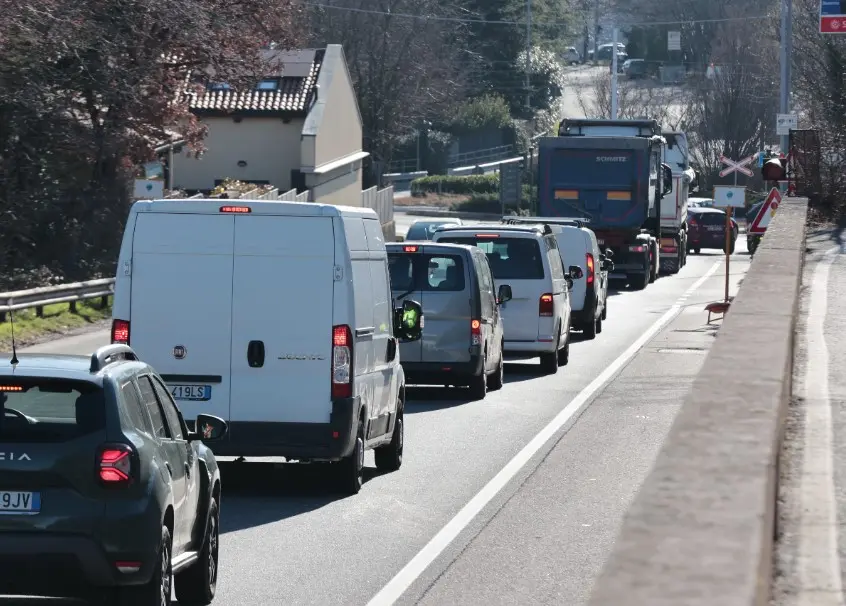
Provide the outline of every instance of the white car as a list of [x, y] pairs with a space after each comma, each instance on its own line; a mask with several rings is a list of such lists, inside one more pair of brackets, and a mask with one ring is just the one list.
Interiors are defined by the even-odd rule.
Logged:
[[558, 366], [568, 364], [570, 339], [570, 303], [569, 290], [574, 278], [581, 277], [581, 269], [572, 266], [570, 275], [565, 274], [556, 239], [548, 225], [497, 225], [456, 226], [440, 228], [433, 236], [433, 241], [477, 246], [486, 253], [497, 289], [504, 283], [511, 287], [512, 299], [500, 305], [504, 327], [504, 351], [509, 359], [527, 359], [539, 357], [544, 371], [549, 374], [557, 372]]
[[575, 330], [581, 330], [586, 339], [594, 339], [602, 330], [602, 323], [607, 317], [608, 270], [613, 267], [611, 260], [601, 253], [595, 233], [585, 226], [584, 222], [576, 219], [561, 219], [541, 217], [508, 217], [502, 221], [509, 224], [536, 224], [540, 223], [549, 225], [555, 236], [563, 265], [567, 267], [578, 266], [583, 274], [581, 278], [575, 279], [570, 293], [571, 325]]
[[711, 208], [714, 206], [714, 202], [712, 198], [700, 197], [688, 197], [688, 206], [693, 207]]
[[187, 417], [196, 406], [228, 421], [229, 435], [212, 446], [216, 455], [334, 461], [343, 492], [356, 493], [361, 489], [364, 450], [375, 449], [378, 469], [397, 470], [402, 463], [405, 381], [398, 355], [398, 336], [404, 340], [419, 340], [422, 311], [416, 302], [405, 300], [405, 314], [393, 309], [384, 236], [373, 210], [294, 202], [190, 199], [135, 202], [130, 211], [119, 256], [113, 311], [112, 342], [130, 344], [143, 360], [157, 369]]

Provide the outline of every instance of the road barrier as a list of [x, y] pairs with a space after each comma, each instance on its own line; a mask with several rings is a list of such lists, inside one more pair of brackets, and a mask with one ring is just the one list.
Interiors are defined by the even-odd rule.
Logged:
[[700, 372], [675, 421], [652, 470], [627, 513], [610, 558], [595, 585], [589, 606], [764, 606], [769, 604], [772, 582], [779, 452], [787, 409], [791, 397], [794, 338], [805, 250], [807, 198], [785, 198], [767, 231]]
[[0, 293], [0, 322], [5, 322], [8, 312], [35, 308], [38, 317], [42, 317], [44, 306], [62, 303], [69, 303], [70, 311], [75, 312], [77, 302], [85, 300], [100, 298], [102, 308], [108, 304], [108, 297], [113, 294], [115, 278], [105, 278], [80, 282], [35, 288], [27, 290]]

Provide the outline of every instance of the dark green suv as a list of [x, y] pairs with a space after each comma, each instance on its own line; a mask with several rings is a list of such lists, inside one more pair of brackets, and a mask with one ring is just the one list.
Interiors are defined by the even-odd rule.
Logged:
[[227, 432], [226, 422], [214, 416], [198, 415], [195, 426], [198, 433], [190, 432], [162, 379], [126, 345], [109, 345], [90, 356], [41, 355], [0, 356], [0, 594], [90, 598], [114, 605], [170, 605], [172, 583], [180, 604], [210, 604], [214, 596], [217, 579], [221, 476], [213, 453], [201, 442], [220, 438]]

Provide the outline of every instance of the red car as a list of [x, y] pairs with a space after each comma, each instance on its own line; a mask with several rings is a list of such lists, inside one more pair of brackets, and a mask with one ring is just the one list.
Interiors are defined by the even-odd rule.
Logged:
[[[689, 208], [688, 215], [688, 252], [692, 251], [698, 255], [702, 248], [711, 249], [718, 249], [725, 252], [725, 231], [726, 213], [722, 210], [715, 208], [697, 207], [699, 208]], [[729, 254], [733, 254], [739, 231], [738, 223], [731, 217], [732, 230]]]

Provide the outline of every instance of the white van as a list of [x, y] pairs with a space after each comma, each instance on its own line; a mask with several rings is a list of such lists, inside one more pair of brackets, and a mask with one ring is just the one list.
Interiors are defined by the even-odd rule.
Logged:
[[[504, 224], [514, 224], [543, 223], [548, 224], [555, 235], [564, 266], [578, 266], [584, 275], [575, 281], [570, 291], [571, 319], [572, 328], [582, 331], [584, 338], [593, 339], [602, 331], [602, 323], [607, 317], [608, 271], [614, 267], [611, 260], [601, 253], [595, 233], [585, 225], [584, 221], [573, 219], [534, 217], [508, 217], [503, 219]], [[607, 254], [612, 255], [610, 249]]]
[[565, 273], [555, 237], [548, 225], [498, 225], [449, 226], [440, 228], [432, 235], [436, 243], [450, 243], [477, 246], [486, 253], [497, 289], [504, 284], [510, 285], [512, 298], [500, 306], [504, 327], [504, 350], [508, 358], [520, 360], [539, 356], [544, 372], [551, 374], [556, 373], [560, 365], [567, 365], [569, 358], [570, 332], [570, 313], [569, 289], [582, 273], [578, 267], [570, 267], [570, 276]]
[[397, 470], [402, 462], [405, 381], [398, 357], [398, 340], [420, 339], [421, 306], [411, 300], [403, 303], [404, 314], [393, 309], [384, 236], [373, 210], [296, 202], [188, 199], [135, 202], [130, 211], [118, 263], [113, 312], [112, 342], [128, 344], [160, 373], [186, 417], [194, 417], [194, 405], [229, 422], [228, 436], [211, 447], [217, 455], [335, 461], [343, 489], [355, 493], [361, 488], [364, 449], [375, 448], [377, 468]]

